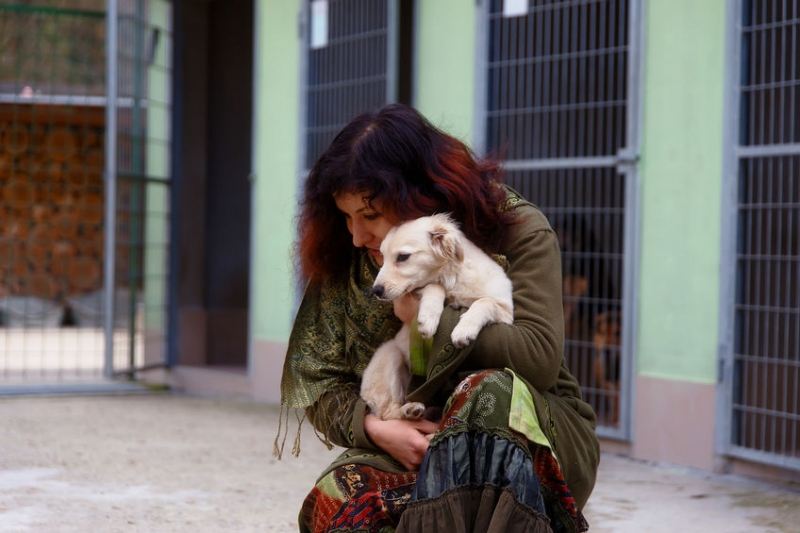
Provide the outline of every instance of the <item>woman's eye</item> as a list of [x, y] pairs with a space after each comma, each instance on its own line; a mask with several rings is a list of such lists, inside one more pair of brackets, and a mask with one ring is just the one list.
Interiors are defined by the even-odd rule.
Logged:
[[404, 262], [409, 259], [410, 255], [411, 254], [406, 253], [402, 253], [397, 255], [396, 262], [400, 263], [403, 262]]

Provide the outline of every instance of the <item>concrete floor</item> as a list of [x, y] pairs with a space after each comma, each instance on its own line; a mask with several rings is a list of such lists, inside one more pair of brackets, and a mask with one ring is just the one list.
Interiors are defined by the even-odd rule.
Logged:
[[[287, 454], [280, 462], [273, 457], [273, 442], [277, 432], [279, 412], [276, 406], [235, 401], [160, 394], [94, 396], [7, 397], [0, 400], [0, 532], [221, 532], [296, 532], [299, 505], [321, 471], [338, 452], [327, 450], [316, 440], [309, 426], [304, 426], [299, 459]], [[597, 487], [585, 511], [592, 533], [660, 532], [747, 533], [800, 531], [800, 491], [751, 481], [738, 477], [713, 475], [682, 468], [638, 462], [611, 455], [603, 456]], [[294, 419], [286, 449], [291, 448], [296, 423]]]

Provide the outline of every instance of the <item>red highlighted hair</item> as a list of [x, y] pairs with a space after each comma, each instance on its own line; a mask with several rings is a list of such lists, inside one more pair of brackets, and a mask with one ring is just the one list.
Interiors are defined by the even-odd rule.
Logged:
[[403, 104], [391, 104], [382, 108], [359, 115], [342, 129], [325, 152], [318, 158], [305, 182], [298, 220], [297, 258], [302, 275], [307, 278], [325, 279], [347, 274], [353, 251], [352, 237], [347, 229], [345, 218], [336, 206], [334, 196], [343, 193], [365, 193], [368, 200], [401, 221], [447, 211], [459, 224], [466, 236], [487, 252], [497, 252], [501, 247], [507, 226], [513, 222], [512, 214], [502, 209], [507, 195], [501, 185], [502, 168], [498, 160], [490, 157], [478, 159], [464, 143], [434, 126], [416, 110]]

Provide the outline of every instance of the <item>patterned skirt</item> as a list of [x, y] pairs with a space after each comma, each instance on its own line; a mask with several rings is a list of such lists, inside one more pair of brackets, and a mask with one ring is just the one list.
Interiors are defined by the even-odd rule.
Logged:
[[303, 503], [299, 519], [301, 532], [361, 532], [378, 533], [430, 531], [568, 533], [587, 531], [588, 526], [567, 487], [555, 456], [539, 425], [527, 385], [510, 371], [486, 371], [471, 375], [459, 384], [446, 404], [443, 417], [418, 473], [404, 471], [400, 464], [387, 455], [367, 450], [346, 450], [324, 473]]

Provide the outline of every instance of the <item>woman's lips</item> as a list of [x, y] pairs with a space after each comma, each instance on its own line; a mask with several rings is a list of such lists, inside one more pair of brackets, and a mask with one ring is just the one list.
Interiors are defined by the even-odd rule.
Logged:
[[383, 256], [380, 251], [379, 249], [369, 249], [369, 253], [372, 255], [379, 266], [383, 266]]

